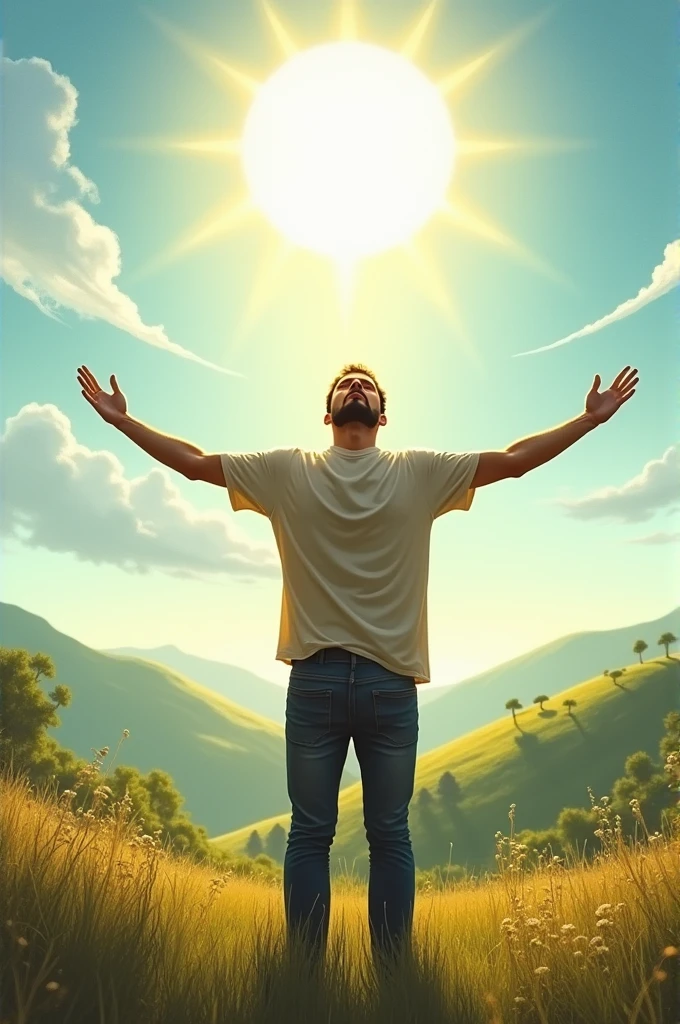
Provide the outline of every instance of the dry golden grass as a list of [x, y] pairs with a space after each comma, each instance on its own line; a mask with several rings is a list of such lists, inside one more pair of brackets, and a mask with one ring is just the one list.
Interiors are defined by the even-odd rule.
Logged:
[[322, 979], [311, 977], [302, 950], [286, 948], [281, 885], [241, 877], [171, 856], [130, 821], [125, 801], [107, 810], [105, 792], [99, 792], [97, 808], [80, 815], [71, 813], [68, 793], [57, 803], [18, 778], [3, 777], [0, 809], [1, 905], [0, 1023], [157, 1024], [259, 1024], [303, 1021], [342, 1024], [404, 1022], [491, 1024], [677, 1024], [680, 988], [680, 835], [645, 837], [630, 849], [618, 838], [602, 803], [602, 854], [594, 864], [567, 864], [544, 857], [540, 870], [528, 868], [524, 849], [514, 841], [512, 809], [510, 836], [497, 835], [498, 874], [483, 881], [454, 883], [441, 892], [426, 886], [416, 899], [413, 957], [404, 958], [389, 982], [378, 985], [372, 975], [368, 949], [366, 888], [347, 878], [334, 880], [327, 972]]

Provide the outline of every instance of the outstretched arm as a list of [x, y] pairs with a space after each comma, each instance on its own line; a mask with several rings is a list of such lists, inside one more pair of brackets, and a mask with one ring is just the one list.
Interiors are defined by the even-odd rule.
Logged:
[[607, 421], [635, 392], [635, 386], [638, 382], [637, 370], [626, 366], [617, 376], [608, 390], [599, 393], [601, 378], [596, 374], [592, 386], [586, 397], [585, 409], [582, 414], [553, 429], [516, 441], [504, 451], [481, 452], [478, 465], [470, 487], [476, 488], [510, 477], [519, 477], [554, 458], [599, 425]]
[[200, 479], [226, 487], [223, 473], [218, 455], [209, 455], [190, 443], [163, 433], [130, 416], [127, 411], [127, 402], [113, 374], [110, 378], [112, 393], [104, 391], [91, 371], [84, 365], [79, 367], [77, 377], [84, 397], [103, 419], [117, 428], [156, 460], [190, 479]]

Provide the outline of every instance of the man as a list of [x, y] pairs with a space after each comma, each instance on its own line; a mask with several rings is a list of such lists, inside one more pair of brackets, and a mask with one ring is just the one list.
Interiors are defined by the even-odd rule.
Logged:
[[128, 415], [125, 398], [112, 375], [112, 394], [103, 391], [85, 365], [77, 371], [83, 395], [99, 414], [160, 462], [191, 478], [227, 487], [233, 510], [251, 509], [270, 518], [282, 563], [283, 591], [277, 659], [291, 665], [286, 707], [287, 777], [293, 815], [284, 864], [284, 903], [289, 933], [305, 937], [320, 963], [326, 948], [330, 905], [329, 851], [335, 834], [340, 780], [351, 736], [361, 768], [365, 825], [370, 857], [368, 902], [371, 943], [376, 964], [410, 943], [415, 891], [415, 870], [408, 824], [408, 805], [413, 793], [418, 727], [417, 685], [429, 682], [426, 598], [430, 533], [434, 519], [450, 510], [469, 510], [476, 488], [525, 473], [549, 461], [613, 415], [634, 394], [638, 371], [626, 366], [603, 393], [596, 374], [581, 415], [552, 430], [516, 442], [504, 450], [462, 454], [421, 450], [389, 452], [376, 447], [378, 429], [386, 424], [385, 395], [374, 373], [362, 364], [350, 364], [334, 380], [327, 395], [324, 422], [332, 428], [333, 444], [321, 453], [292, 448], [245, 454], [208, 454], [186, 442], [162, 434]]

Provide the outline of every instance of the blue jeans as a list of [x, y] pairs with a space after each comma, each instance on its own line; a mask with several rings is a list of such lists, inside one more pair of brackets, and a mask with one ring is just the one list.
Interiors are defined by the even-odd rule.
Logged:
[[337, 825], [339, 785], [351, 736], [361, 769], [365, 829], [369, 847], [368, 918], [374, 961], [379, 964], [410, 941], [415, 893], [415, 867], [408, 824], [408, 805], [413, 794], [418, 730], [418, 704], [414, 677], [393, 673], [372, 660], [339, 648], [326, 648], [303, 660], [293, 660], [287, 695], [285, 724], [288, 791], [292, 806], [292, 818], [284, 863], [284, 899], [288, 933], [295, 931], [309, 944], [317, 961], [323, 960], [327, 943], [330, 906], [330, 849]]

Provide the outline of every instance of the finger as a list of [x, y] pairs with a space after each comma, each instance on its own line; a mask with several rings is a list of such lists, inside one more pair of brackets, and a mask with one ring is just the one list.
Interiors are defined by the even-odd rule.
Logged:
[[601, 379], [599, 374], [596, 374], [594, 378], [593, 383], [591, 388], [591, 392], [593, 391], [597, 391], [601, 383]]
[[635, 392], [635, 388], [629, 392], [621, 399], [619, 403], [620, 405], [624, 403], [630, 399]]
[[110, 383], [112, 387], [114, 393], [120, 393], [120, 389], [117, 382], [115, 375], [111, 375], [110, 379]]
[[93, 407], [97, 408], [96, 403], [91, 395], [87, 391], [83, 389], [81, 392], [86, 399]]
[[619, 373], [612, 383], [612, 388], [617, 388], [627, 373], [631, 368], [629, 364], [622, 370]]
[[636, 376], [637, 372], [637, 368], [633, 369], [622, 378], [617, 385], [619, 389], [625, 389], [631, 384], [633, 379], [637, 380]]
[[100, 386], [94, 375], [91, 372], [84, 364], [81, 369], [91, 389], [95, 391], [100, 390]]
[[89, 393], [94, 394], [95, 390], [90, 383], [88, 378], [86, 378], [83, 374], [79, 372], [77, 378], [78, 381], [82, 388], [85, 388]]

